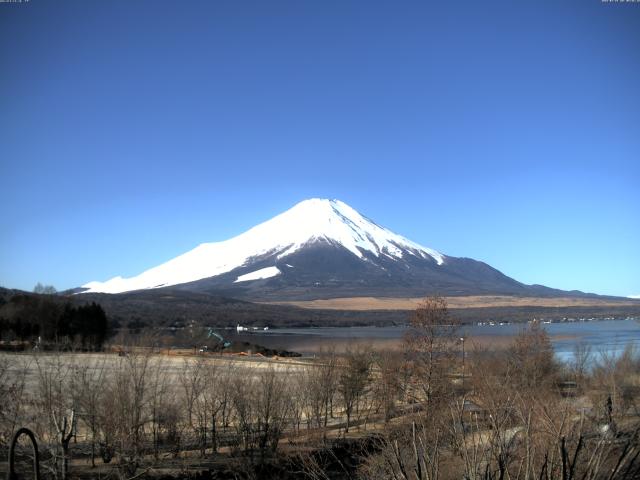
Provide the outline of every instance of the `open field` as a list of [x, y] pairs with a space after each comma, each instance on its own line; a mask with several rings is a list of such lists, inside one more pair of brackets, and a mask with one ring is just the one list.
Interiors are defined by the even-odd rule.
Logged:
[[[219, 368], [232, 365], [245, 370], [258, 372], [265, 369], [271, 368], [278, 372], [293, 373], [310, 364], [309, 362], [296, 359], [282, 358], [270, 358], [259, 356], [244, 356], [212, 354], [211, 353], [195, 355], [191, 349], [171, 350], [168, 354], [166, 350], [162, 350], [158, 353], [151, 353], [151, 348], [136, 348], [130, 350], [130, 354], [137, 355], [150, 355], [151, 362], [155, 365], [160, 365], [163, 371], [171, 382], [177, 382], [187, 368], [189, 362], [202, 361], [214, 367]], [[115, 353], [53, 353], [49, 352], [36, 354], [30, 353], [12, 353], [0, 352], [0, 360], [5, 361], [9, 359], [20, 359], [26, 368], [27, 377], [35, 377], [38, 372], [38, 364], [56, 365], [62, 368], [72, 368], [78, 366], [103, 367], [107, 370], [115, 370], [124, 359]]]
[[[591, 298], [561, 297], [556, 298], [500, 296], [454, 296], [445, 298], [450, 309], [500, 307], [593, 307], [616, 306], [640, 306], [640, 301], [631, 299]], [[372, 310], [413, 310], [424, 299], [420, 297], [396, 298], [372, 297], [347, 297], [321, 300], [275, 302], [267, 302], [271, 304], [287, 305], [310, 309], [363, 311]]]

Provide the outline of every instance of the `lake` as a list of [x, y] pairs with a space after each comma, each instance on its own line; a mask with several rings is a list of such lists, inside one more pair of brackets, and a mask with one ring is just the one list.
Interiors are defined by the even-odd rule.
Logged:
[[[342, 350], [350, 345], [357, 344], [370, 345], [375, 348], [400, 348], [407, 326], [390, 326], [388, 327], [336, 327], [302, 328], [282, 328], [238, 334], [226, 334], [232, 340], [248, 341], [269, 347], [296, 351], [306, 355], [312, 355], [332, 347]], [[640, 348], [640, 322], [633, 319], [613, 320], [560, 322], [541, 325], [549, 335], [557, 356], [561, 360], [566, 361], [571, 359], [576, 345], [582, 343], [590, 346], [593, 353], [597, 355], [601, 352], [616, 354], [622, 351], [630, 342]], [[464, 336], [467, 350], [475, 347], [494, 348], [507, 345], [525, 326], [524, 324], [466, 325], [460, 328], [460, 336]]]

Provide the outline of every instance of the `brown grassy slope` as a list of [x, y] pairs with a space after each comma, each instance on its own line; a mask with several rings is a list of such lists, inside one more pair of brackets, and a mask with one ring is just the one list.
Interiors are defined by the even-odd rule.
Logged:
[[[552, 298], [501, 296], [457, 296], [455, 297], [445, 297], [449, 308], [456, 309], [496, 307], [577, 307], [640, 306], [640, 301], [631, 299], [595, 298], [565, 297]], [[346, 310], [364, 311], [369, 310], [414, 310], [422, 298], [418, 297], [398, 298], [362, 297], [351, 297], [321, 300], [299, 301], [268, 302], [272, 304], [288, 305], [311, 309]]]

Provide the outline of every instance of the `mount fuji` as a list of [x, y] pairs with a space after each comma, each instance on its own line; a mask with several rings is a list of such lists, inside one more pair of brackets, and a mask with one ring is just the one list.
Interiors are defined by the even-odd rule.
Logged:
[[485, 263], [467, 258], [452, 257], [418, 244], [379, 225], [339, 200], [311, 199], [301, 202], [283, 213], [229, 240], [202, 244], [190, 251], [131, 278], [116, 277], [104, 282], [89, 282], [77, 290], [88, 293], [116, 293], [165, 288], [231, 296], [256, 300], [316, 299], [361, 296], [419, 296], [436, 293], [444, 295], [526, 295], [547, 296], [566, 295], [566, 292], [537, 285], [525, 285], [503, 274]]

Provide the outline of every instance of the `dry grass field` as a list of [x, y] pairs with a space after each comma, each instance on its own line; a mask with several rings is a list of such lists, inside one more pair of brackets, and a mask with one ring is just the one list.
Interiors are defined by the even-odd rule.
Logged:
[[[640, 301], [629, 299], [618, 300], [606, 298], [585, 298], [563, 297], [554, 298], [532, 297], [497, 296], [457, 296], [445, 298], [450, 309], [496, 307], [594, 307], [617, 306], [640, 306]], [[311, 309], [346, 310], [364, 311], [371, 310], [414, 310], [423, 299], [422, 297], [394, 298], [372, 297], [350, 297], [321, 300], [277, 302], [268, 302], [272, 304], [291, 305]]]

